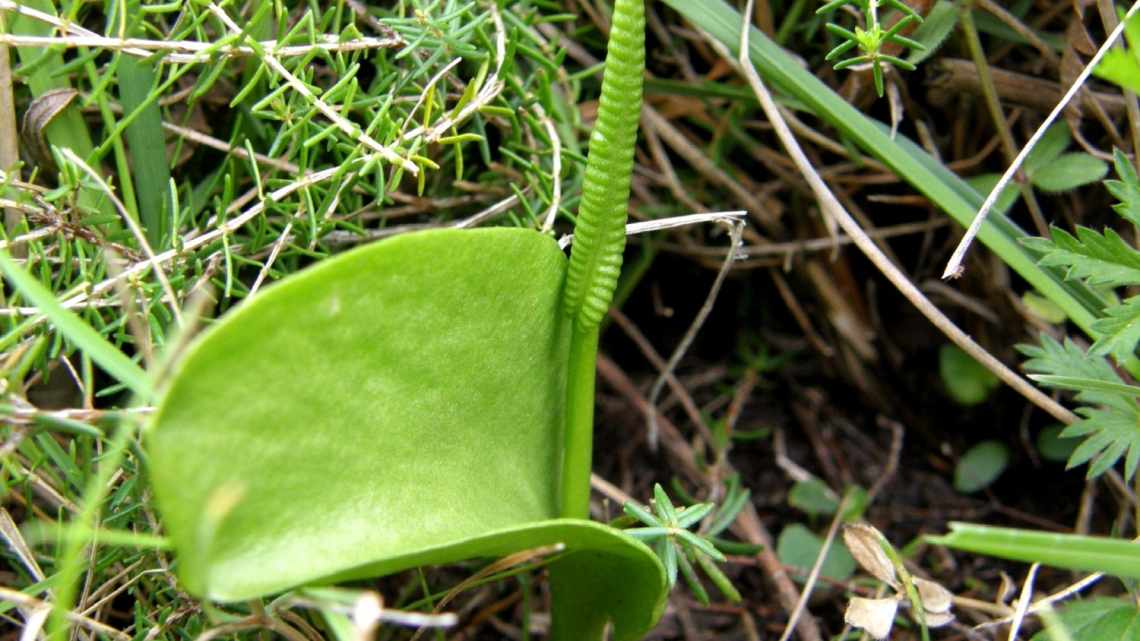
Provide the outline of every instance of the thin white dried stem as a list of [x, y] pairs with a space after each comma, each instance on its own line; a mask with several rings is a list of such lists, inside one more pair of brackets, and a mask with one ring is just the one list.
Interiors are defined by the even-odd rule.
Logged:
[[293, 225], [293, 220], [289, 220], [282, 232], [272, 246], [270, 253], [258, 274], [252, 286], [247, 297], [251, 297], [256, 294], [267, 276], [270, 269], [284, 244], [290, 239], [290, 235]]
[[[750, 24], [743, 20], [741, 36], [740, 56], [735, 61], [748, 81], [781, 142], [812, 190], [822, 211], [835, 219], [839, 225], [853, 240], [855, 244], [898, 290], [911, 303], [954, 343], [1024, 397], [1059, 420], [1067, 424], [1078, 420], [1074, 414], [1024, 379], [979, 345], [927, 299], [917, 287], [883, 252], [867, 235], [841, 204], [813, 167], [783, 118], [771, 94], [751, 63], [748, 44]], [[731, 53], [713, 38], [708, 38], [727, 60], [733, 60]]]
[[5, 540], [6, 546], [16, 557], [28, 573], [35, 581], [40, 582], [44, 580], [45, 576], [42, 569], [39, 565], [32, 550], [28, 545], [22, 533], [6, 508], [0, 505], [0, 536]]
[[452, 225], [454, 228], [472, 228], [516, 206], [519, 202], [519, 196], [514, 194]]
[[986, 198], [948, 262], [942, 275], [943, 279], [960, 276], [963, 268], [962, 263], [966, 253], [980, 229], [987, 216], [1007, 186], [1037, 143], [1071, 100], [1078, 92], [1097, 65], [1123, 32], [1124, 26], [1140, 7], [1140, 0], [1133, 3], [1124, 19], [1113, 30], [1058, 103], [1020, 151]]
[[[0, 240], [0, 249], [9, 250], [13, 247], [19, 246], [57, 233], [59, 230], [56, 226], [39, 227], [34, 231], [21, 235], [6, 241]], [[9, 207], [4, 199], [0, 199], [0, 208]]]
[[800, 617], [806, 609], [807, 602], [811, 595], [839, 528], [843, 521], [844, 509], [837, 509], [823, 543], [801, 591], [799, 599], [790, 615], [787, 623], [779, 641], [788, 641], [795, 630]]
[[[267, 49], [263, 49], [259, 57], [270, 69], [284, 80], [293, 89], [312, 103], [314, 107], [347, 136], [360, 142], [392, 164], [399, 165], [412, 176], [418, 174], [419, 168], [409, 160], [398, 155], [394, 151], [375, 140], [358, 126], [344, 118], [334, 109], [317, 96], [302, 82], [279, 62], [275, 55]], [[241, 33], [242, 31], [226, 12], [211, 1], [207, 8], [234, 33]]]
[[[163, 121], [162, 125], [164, 129], [193, 142], [227, 153], [244, 160], [250, 160], [250, 154], [245, 148], [233, 145], [224, 141], [202, 133], [196, 130], [184, 127]], [[287, 173], [296, 175], [302, 173], [300, 167], [290, 162], [269, 157], [255, 152], [252, 158], [258, 162]]]
[[94, 181], [110, 200], [124, 221], [146, 256], [155, 273], [157, 279], [167, 298], [170, 309], [178, 325], [182, 325], [182, 320], [179, 302], [169, 281], [146, 237], [145, 233], [110, 187], [99, 174], [69, 148], [63, 147], [59, 148], [60, 154]]
[[[789, 479], [797, 483], [806, 482], [817, 478], [787, 455], [786, 438], [782, 429], [778, 428], [773, 432], [773, 448], [776, 465], [782, 470]], [[828, 486], [823, 485], [829, 495], [833, 498], [839, 499]]]
[[[725, 221], [721, 223], [729, 226], [730, 236], [729, 249], [703, 304], [692, 323], [668, 360], [665, 369], [660, 372], [652, 387], [647, 399], [648, 404], [655, 409], [659, 397], [666, 383], [668, 377], [672, 374], [711, 312], [722, 285], [736, 257], [736, 252], [740, 246], [744, 225], [743, 221], [737, 220], [731, 222]], [[657, 411], [647, 412], [647, 443], [652, 451], [656, 451], [658, 439]]]
[[[50, 48], [96, 48], [119, 51], [139, 57], [150, 57], [159, 52], [170, 52], [160, 58], [160, 62], [183, 64], [194, 64], [211, 62], [219, 58], [257, 56], [256, 50], [252, 47], [235, 45], [229, 46], [197, 41], [167, 41], [136, 38], [113, 38], [97, 35], [49, 36], [32, 36], [13, 34], [0, 34], [0, 44], [15, 47]], [[314, 51], [337, 52], [347, 52], [396, 47], [403, 43], [400, 39], [365, 37], [342, 42], [335, 36], [326, 34], [317, 36], [317, 42], [306, 45], [279, 45], [276, 40], [259, 41], [259, 46], [265, 50], [272, 50], [275, 56], [286, 58], [306, 55]]]
[[36, 641], [40, 638], [44, 626], [49, 616], [52, 611], [52, 607], [48, 604], [22, 608], [25, 613], [25, 624], [20, 636], [20, 641]]
[[[64, 614], [67, 620], [95, 632], [123, 641], [130, 641], [131, 637], [123, 632], [103, 623], [69, 611]], [[0, 586], [0, 601], [5, 601], [13, 603], [25, 609], [33, 609], [46, 607], [50, 610], [51, 604], [13, 589]]]
[[506, 34], [504, 25], [496, 4], [492, 3], [489, 8], [495, 29], [495, 69], [484, 81], [474, 97], [456, 113], [443, 115], [439, 121], [427, 129], [422, 126], [406, 131], [401, 138], [402, 143], [421, 136], [428, 142], [435, 142], [447, 131], [465, 121], [500, 94], [505, 84], [499, 77], [506, 55]]
[[561, 178], [562, 168], [561, 155], [562, 151], [561, 142], [558, 132], [553, 122], [548, 116], [540, 105], [536, 103], [535, 107], [536, 113], [543, 125], [552, 144], [551, 159], [552, 164], [551, 177], [553, 186], [550, 205], [545, 216], [541, 231], [545, 233], [552, 230], [562, 198], [562, 189]]
[[[261, 214], [265, 208], [265, 202], [259, 202], [240, 214], [228, 220], [218, 228], [202, 234], [184, 238], [178, 248], [169, 250], [155, 256], [153, 263], [165, 264], [189, 251], [199, 248], [235, 231]], [[77, 294], [61, 301], [61, 305], [70, 309], [81, 307], [106, 306], [115, 306], [113, 302], [92, 300], [111, 290], [117, 282], [130, 278], [136, 277], [153, 266], [150, 260], [136, 263], [126, 268], [119, 274], [91, 286], [88, 291]], [[301, 189], [330, 179], [343, 171], [343, 167], [334, 167], [309, 174], [268, 194], [267, 202], [276, 202]], [[41, 315], [40, 309], [33, 307], [8, 308], [0, 309], [0, 315]], [[362, 158], [353, 164], [360, 164], [366, 161]], [[43, 322], [42, 315], [37, 322]]]
[[1016, 641], [1019, 630], [1030, 605], [1030, 601], [1032, 597], [1034, 581], [1036, 573], [1041, 563], [1033, 563], [1030, 568], [1025, 579], [1010, 625], [1007, 641]]
[[[1053, 604], [1076, 595], [1081, 591], [1100, 581], [1105, 575], [1099, 572], [1088, 575], [1063, 589], [1033, 602], [1026, 610], [1027, 615], [1036, 615], [1043, 611], [1051, 608]], [[1014, 614], [1010, 613], [1000, 618], [980, 624], [977, 628], [989, 628], [1008, 624], [1013, 620]], [[975, 604], [971, 600], [960, 597], [955, 597], [956, 606], [961, 601], [961, 607], [971, 607], [977, 609], [983, 609], [980, 604]], [[1011, 608], [1000, 606], [1005, 607], [1005, 611], [1009, 612]]]
[[[158, 41], [141, 39], [107, 38], [74, 23], [9, 0], [0, 0], [0, 11], [9, 11], [48, 24], [70, 36], [64, 37], [49, 37], [53, 42], [40, 46], [102, 46], [140, 57], [150, 57], [157, 51], [168, 51], [183, 52], [169, 55], [164, 59], [172, 62], [187, 63], [203, 62], [216, 55], [229, 56], [255, 55], [256, 49], [249, 47], [190, 41]], [[276, 40], [260, 41], [261, 47], [277, 49], [277, 54], [288, 57], [305, 55], [314, 50], [320, 49], [332, 52], [379, 48], [398, 47], [405, 43], [394, 31], [382, 38], [361, 38], [347, 42], [341, 42], [336, 34], [325, 34], [317, 36], [319, 42], [309, 45], [290, 45], [280, 46]], [[85, 39], [91, 43], [100, 40], [111, 41], [108, 45], [86, 44], [70, 44], [71, 38]], [[15, 38], [23, 37], [0, 33], [0, 37]], [[115, 43], [128, 43], [123, 47]]]
[[[737, 222], [746, 216], [747, 212], [739, 210], [692, 214], [627, 224], [625, 231], [626, 236], [630, 236], [680, 227], [715, 222]], [[564, 249], [573, 243], [573, 234], [566, 234], [559, 239], [559, 247]]]
[[[0, 171], [14, 170], [19, 160], [19, 156], [16, 117], [16, 111], [13, 90], [13, 80], [7, 47], [0, 45]], [[19, 210], [14, 208], [0, 208], [3, 210], [4, 226], [7, 232], [11, 233], [20, 223], [20, 218]], [[19, 178], [18, 172], [14, 177]]]
[[406, 130], [411, 124], [416, 114], [425, 101], [435, 85], [446, 76], [446, 74], [463, 61], [463, 57], [456, 57], [431, 77], [420, 93], [415, 103], [408, 113], [401, 129]]
[[591, 488], [619, 505], [634, 501], [633, 498], [618, 487], [609, 481], [595, 473], [591, 473], [590, 482]]

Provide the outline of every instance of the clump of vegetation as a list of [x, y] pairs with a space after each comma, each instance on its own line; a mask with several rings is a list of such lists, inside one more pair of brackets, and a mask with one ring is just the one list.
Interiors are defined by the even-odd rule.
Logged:
[[[1135, 98], [1097, 81], [1055, 121], [1046, 115], [1104, 42], [1127, 32], [1096, 75], [1134, 89], [1136, 26], [1103, 2], [1081, 13], [1034, 4], [924, 0], [774, 0], [748, 4], [577, 0], [291, 4], [267, 2], [0, 2], [0, 268], [2, 272], [0, 528], [7, 570], [0, 572], [0, 615], [28, 638], [246, 639], [268, 633], [299, 641], [419, 638], [682, 638], [834, 637], [855, 626], [877, 637], [940, 638], [961, 613], [1043, 639], [1122, 638], [1136, 618], [1135, 492], [1140, 262]], [[1017, 586], [987, 582], [1000, 568], [979, 554], [1095, 573], [1078, 579], [1033, 566]], [[958, 281], [936, 281], [956, 233], [984, 219]], [[1025, 162], [1007, 187], [997, 178], [1017, 156]], [[930, 544], [951, 547], [970, 561], [952, 564]], [[1100, 580], [1096, 598], [1073, 598]], [[993, 213], [977, 213], [995, 188]]]

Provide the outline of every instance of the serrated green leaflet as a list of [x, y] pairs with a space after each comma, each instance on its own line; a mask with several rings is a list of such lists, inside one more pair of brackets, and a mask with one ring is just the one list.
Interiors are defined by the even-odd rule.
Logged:
[[1118, 360], [1122, 361], [1132, 355], [1140, 338], [1140, 296], [1134, 296], [1120, 304], [1106, 309], [1104, 318], [1097, 320], [1092, 327], [1102, 334], [1090, 348], [1089, 353], [1097, 355], [1111, 354]]
[[650, 549], [619, 532], [586, 521], [557, 520], [570, 318], [560, 310], [566, 260], [551, 239], [528, 229], [431, 231], [401, 236], [330, 259], [271, 288], [221, 321], [192, 346], [164, 397], [147, 435], [155, 491], [188, 590], [218, 600], [240, 600], [314, 582], [374, 576], [413, 566], [509, 552], [562, 541], [573, 552], [552, 569], [559, 639], [586, 639], [612, 617], [616, 639], [638, 639], [655, 621], [664, 597], [664, 571]]
[[1026, 239], [1024, 245], [1043, 254], [1038, 264], [1053, 267], [1066, 268], [1066, 278], [1083, 279], [1093, 285], [1119, 286], [1140, 283], [1140, 256], [1115, 231], [1106, 228], [1103, 234], [1087, 227], [1077, 226], [1075, 236], [1057, 227], [1051, 229], [1051, 239], [1038, 238]]

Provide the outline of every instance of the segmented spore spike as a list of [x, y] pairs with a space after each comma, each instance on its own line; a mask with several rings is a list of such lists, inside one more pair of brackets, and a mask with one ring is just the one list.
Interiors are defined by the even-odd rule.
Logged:
[[582, 198], [576, 225], [565, 291], [566, 308], [581, 327], [597, 327], [609, 307], [621, 269], [633, 159], [641, 107], [642, 87], [645, 64], [643, 0], [617, 0], [614, 11], [596, 123], [590, 139]]

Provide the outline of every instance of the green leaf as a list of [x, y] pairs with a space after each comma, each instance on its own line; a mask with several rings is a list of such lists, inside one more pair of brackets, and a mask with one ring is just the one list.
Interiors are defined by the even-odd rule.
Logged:
[[958, 21], [959, 12], [954, 3], [948, 0], [938, 0], [925, 18], [921, 25], [911, 34], [911, 38], [921, 44], [922, 48], [914, 48], [906, 58], [907, 62], [917, 65], [926, 60], [938, 50], [953, 31]]
[[835, 495], [826, 484], [817, 479], [811, 479], [798, 482], [793, 486], [788, 495], [788, 501], [789, 505], [806, 513], [814, 515], [822, 515], [833, 514], [838, 507], [839, 503]]
[[1048, 299], [1032, 291], [1027, 291], [1022, 294], [1021, 299], [1026, 308], [1035, 316], [1046, 323], [1057, 324], [1064, 322], [1066, 318], [1064, 310]]
[[[992, 211], [1006, 215], [1020, 197], [1020, 192], [1014, 184], [1007, 184], [995, 203]], [[1001, 178], [1000, 174], [988, 173], [967, 178], [965, 182], [979, 193], [989, 194]]]
[[584, 521], [556, 520], [560, 462], [569, 324], [560, 302], [566, 260], [550, 237], [523, 229], [436, 230], [404, 235], [337, 256], [265, 290], [212, 327], [188, 351], [157, 410], [146, 439], [155, 494], [168, 533], [179, 555], [179, 574], [187, 590], [222, 602], [252, 598], [304, 584], [378, 576], [402, 569], [561, 543], [571, 552], [551, 567], [555, 639], [598, 638], [607, 619], [613, 619], [615, 639], [639, 639], [659, 616], [665, 594], [665, 571], [649, 548], [612, 528]]
[[1060, 192], [1070, 190], [1099, 181], [1107, 174], [1108, 166], [1104, 161], [1083, 152], [1066, 153], [1033, 171], [1028, 171], [1030, 180], [1035, 187], [1048, 192]]
[[1089, 354], [1102, 355], [1110, 354], [1120, 361], [1132, 356], [1140, 339], [1140, 296], [1135, 296], [1128, 299], [1121, 304], [1110, 307], [1105, 310], [1105, 317], [1097, 320], [1093, 325], [1094, 330], [1102, 334], [1089, 349]]
[[0, 269], [12, 284], [27, 300], [38, 308], [57, 329], [110, 375], [128, 387], [140, 398], [149, 400], [153, 392], [150, 378], [142, 369], [75, 314], [60, 304], [55, 295], [18, 265], [5, 250], [0, 249]]
[[1063, 437], [1061, 434], [1065, 426], [1059, 424], [1046, 427], [1039, 432], [1036, 441], [1037, 449], [1042, 458], [1051, 461], [1065, 461], [1070, 458], [1079, 443], [1079, 439]]
[[[777, 539], [777, 556], [783, 564], [796, 567], [805, 575], [810, 571], [818, 556], [824, 541], [802, 524], [791, 524], [784, 528]], [[855, 571], [855, 561], [841, 541], [835, 540], [829, 549], [821, 570], [821, 575], [837, 581], [846, 581]]]
[[1124, 409], [1109, 408], [1095, 409], [1086, 407], [1078, 408], [1077, 413], [1085, 418], [1067, 426], [1060, 435], [1065, 438], [1086, 437], [1084, 441], [1074, 450], [1066, 467], [1071, 468], [1089, 462], [1088, 478], [1093, 478], [1105, 472], [1125, 455], [1125, 477], [1130, 480], [1135, 473], [1140, 457], [1140, 413], [1133, 402], [1132, 407]]
[[1140, 641], [1140, 611], [1135, 604], [1118, 598], [1099, 597], [1090, 599], [1068, 602], [1058, 612], [1060, 620], [1070, 636], [1066, 637], [1054, 634], [1048, 629], [1040, 631], [1032, 637], [1031, 641], [1096, 641], [1111, 639], [1117, 641]]
[[941, 378], [948, 393], [957, 402], [963, 405], [975, 405], [983, 402], [1000, 383], [994, 374], [956, 346], [948, 344], [942, 346], [939, 353], [939, 369]]
[[1094, 75], [1135, 93], [1140, 93], [1140, 64], [1130, 53], [1120, 49], [1109, 50], [1094, 70]]
[[1140, 578], [1140, 547], [1129, 540], [1034, 531], [955, 522], [950, 524], [951, 534], [926, 538], [931, 543], [982, 554], [1031, 563], [1035, 562], [1050, 566], [1085, 571], [1099, 571], [1122, 577]]
[[140, 219], [150, 243], [155, 249], [164, 247], [168, 234], [170, 174], [162, 125], [162, 114], [157, 100], [146, 101], [154, 85], [156, 76], [153, 63], [131, 56], [123, 56], [119, 63], [118, 82], [121, 102], [128, 115], [138, 114], [125, 131], [137, 195]]
[[1030, 375], [1029, 378], [1044, 385], [1065, 389], [1086, 392], [1099, 392], [1130, 396], [1140, 396], [1140, 387], [1118, 382], [1104, 381], [1076, 376], [1050, 375]]
[[[1019, 351], [1028, 357], [1023, 366], [1028, 372], [1046, 375], [1084, 378], [1111, 384], [1123, 384], [1122, 380], [1105, 358], [1088, 355], [1071, 340], [1066, 338], [1064, 344], [1060, 343], [1046, 334], [1041, 334], [1041, 346], [1023, 345], [1016, 346]], [[1075, 396], [1077, 400], [1090, 404], [1102, 404], [1125, 410], [1134, 405], [1130, 394], [1125, 395], [1098, 390], [1084, 389]]]
[[1024, 167], [1027, 173], [1031, 174], [1043, 169], [1058, 159], [1071, 144], [1071, 136], [1068, 124], [1063, 121], [1059, 121], [1050, 126], [1026, 158]]
[[1067, 268], [1065, 277], [1069, 279], [1084, 279], [1091, 285], [1119, 286], [1140, 283], [1140, 253], [1111, 229], [1106, 229], [1103, 235], [1087, 227], [1077, 226], [1076, 237], [1057, 227], [1051, 229], [1051, 240], [1039, 238], [1027, 239], [1023, 242], [1029, 249], [1043, 254], [1039, 262], [1042, 266]]
[[[902, 179], [963, 226], [969, 226], [984, 198], [920, 147], [901, 135], [892, 136], [888, 126], [869, 118], [844, 99], [758, 29], [751, 28], [749, 34], [749, 56], [757, 71], [773, 88], [836, 129], [840, 135], [889, 167]], [[1057, 275], [1036, 265], [1019, 243], [1026, 234], [1005, 216], [991, 214], [981, 228], [978, 238], [1041, 293], [1060, 305], [1077, 325], [1088, 331], [1096, 311], [1103, 305], [1098, 295], [1077, 283], [1062, 283]], [[666, 4], [725, 46], [734, 61], [740, 52], [742, 18], [738, 11], [722, 0], [663, 0]]]
[[955, 468], [954, 477], [954, 486], [957, 491], [964, 493], [973, 493], [985, 488], [991, 484], [1000, 476], [1007, 466], [1009, 461], [1009, 450], [1003, 443], [991, 440], [980, 443], [968, 450], [959, 460]]
[[1140, 226], [1140, 178], [1130, 160], [1121, 150], [1114, 148], [1114, 168], [1119, 180], [1105, 180], [1103, 184], [1114, 197], [1121, 202], [1113, 206], [1114, 211], [1134, 225]]

